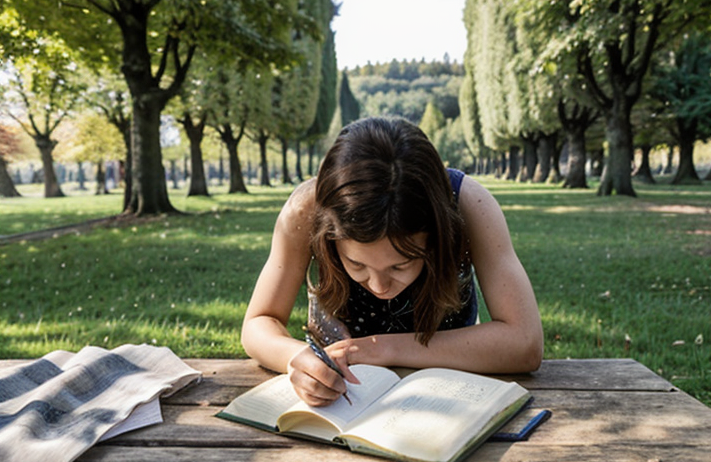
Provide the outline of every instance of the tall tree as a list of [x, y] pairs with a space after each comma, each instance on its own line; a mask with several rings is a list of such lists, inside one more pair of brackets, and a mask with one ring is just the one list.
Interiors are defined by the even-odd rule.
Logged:
[[[11, 0], [12, 4], [25, 16], [49, 30], [58, 32], [74, 47], [83, 47], [89, 53], [106, 56], [120, 49], [121, 67], [132, 97], [133, 192], [127, 212], [139, 215], [176, 211], [168, 199], [160, 145], [160, 115], [168, 101], [176, 96], [186, 77], [197, 48], [223, 56], [238, 57], [243, 60], [282, 65], [292, 62], [296, 56], [288, 45], [291, 29], [313, 31], [313, 22], [296, 12], [295, 2], [280, 2], [278, 9], [272, 0], [206, 0], [199, 2], [188, 0], [76, 0], [70, 4], [48, 0], [25, 1]], [[119, 28], [106, 27], [108, 15], [111, 25]]]
[[330, 25], [333, 18], [337, 13], [337, 7], [329, 0], [323, 0], [325, 8], [321, 11], [325, 13], [321, 18], [321, 25], [326, 31], [326, 35], [322, 45], [321, 72], [319, 83], [319, 93], [316, 114], [313, 122], [306, 134], [306, 141], [308, 145], [308, 175], [314, 175], [314, 158], [316, 154], [317, 143], [326, 136], [337, 106], [336, 93], [338, 74], [335, 50], [334, 33]]
[[561, 22], [559, 30], [564, 31], [562, 52], [569, 53], [571, 49], [576, 56], [578, 73], [584, 79], [587, 95], [605, 120], [605, 130], [609, 148], [609, 156], [598, 191], [599, 195], [618, 194], [636, 196], [631, 180], [631, 166], [633, 151], [633, 129], [631, 121], [632, 109], [641, 96], [643, 82], [659, 39], [667, 40], [688, 25], [692, 18], [708, 17], [710, 5], [702, 1], [691, 1], [680, 4], [671, 0], [593, 0], [564, 6], [564, 11], [549, 9], [550, 14], [557, 15]]
[[360, 117], [360, 107], [359, 103], [351, 91], [347, 74], [344, 70], [342, 73], [339, 89], [339, 104], [341, 120], [341, 125], [343, 127], [356, 120]]
[[17, 150], [18, 142], [14, 133], [7, 127], [0, 125], [0, 196], [7, 197], [18, 197], [21, 195], [17, 190], [11, 177], [8, 172], [7, 167], [11, 155]]
[[86, 104], [100, 112], [112, 126], [116, 128], [121, 135], [124, 144], [125, 154], [119, 161], [121, 168], [124, 185], [123, 203], [122, 210], [126, 210], [130, 204], [132, 188], [132, 177], [131, 168], [132, 164], [131, 143], [131, 119], [130, 96], [123, 77], [107, 67], [97, 69], [90, 80], [94, 83], [90, 84], [83, 96]]
[[694, 32], [685, 36], [676, 50], [672, 50], [665, 54], [653, 68], [652, 76], [653, 80], [651, 95], [661, 103], [658, 115], [670, 121], [669, 127], [674, 143], [679, 145], [679, 165], [672, 184], [699, 183], [700, 179], [694, 165], [693, 155], [695, 142], [711, 135], [711, 74], [711, 41], [706, 34]]
[[55, 37], [42, 36], [36, 31], [26, 26], [13, 10], [8, 10], [3, 13], [0, 25], [4, 30], [16, 33], [19, 39], [15, 39], [8, 49], [8, 55], [3, 57], [10, 74], [7, 86], [4, 90], [4, 112], [15, 121], [33, 140], [40, 153], [43, 167], [45, 197], [59, 197], [64, 196], [56, 176], [52, 154], [57, 143], [53, 135], [58, 126], [68, 115], [78, 100], [85, 85], [76, 78], [75, 74], [79, 65], [77, 57], [66, 45], [63, 41]]
[[242, 172], [242, 168], [238, 150], [241, 141], [245, 133], [245, 129], [250, 112], [250, 99], [254, 92], [257, 72], [253, 68], [241, 69], [227, 69], [219, 65], [214, 71], [214, 77], [206, 82], [208, 92], [214, 96], [214, 103], [211, 107], [208, 122], [219, 133], [220, 137], [228, 152], [229, 175], [230, 179], [228, 193], [248, 193]]
[[431, 100], [427, 105], [424, 113], [419, 125], [419, 128], [427, 135], [429, 139], [433, 141], [438, 130], [445, 126], [445, 118], [441, 111], [436, 107]]

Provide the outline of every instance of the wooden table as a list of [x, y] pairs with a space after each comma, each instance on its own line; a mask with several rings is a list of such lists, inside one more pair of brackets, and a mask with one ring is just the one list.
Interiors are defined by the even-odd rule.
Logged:
[[[467, 461], [630, 461], [653, 462], [711, 461], [711, 409], [675, 387], [636, 361], [623, 359], [609, 360], [545, 360], [540, 370], [530, 375], [498, 376], [505, 380], [514, 380], [530, 390], [535, 398], [533, 407], [551, 409], [553, 417], [541, 426], [527, 442], [511, 443], [485, 443]], [[185, 390], [162, 402], [165, 423], [127, 433], [92, 448], [79, 458], [80, 462], [233, 461], [354, 461], [383, 460], [351, 453], [346, 450], [275, 435], [213, 416], [235, 397], [274, 375], [250, 360], [185, 360], [189, 365], [203, 372], [204, 378], [201, 384]], [[13, 361], [0, 361], [0, 367], [10, 365]]]

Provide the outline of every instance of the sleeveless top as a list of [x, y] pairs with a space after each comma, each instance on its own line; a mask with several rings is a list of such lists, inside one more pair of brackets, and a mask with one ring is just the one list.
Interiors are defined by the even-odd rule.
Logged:
[[[358, 283], [349, 277], [349, 298], [347, 304], [346, 317], [339, 318], [348, 328], [352, 337], [360, 337], [379, 334], [392, 333], [409, 333], [414, 332], [414, 291], [423, 283], [424, 271], [413, 283], [392, 299], [388, 300], [379, 299]], [[477, 319], [478, 309], [473, 270], [468, 253], [462, 257], [460, 271], [461, 286], [460, 295], [462, 306], [460, 310], [446, 317], [439, 326], [438, 330], [447, 330], [475, 324]], [[458, 202], [461, 184], [465, 174], [459, 170], [447, 169], [455, 201]]]

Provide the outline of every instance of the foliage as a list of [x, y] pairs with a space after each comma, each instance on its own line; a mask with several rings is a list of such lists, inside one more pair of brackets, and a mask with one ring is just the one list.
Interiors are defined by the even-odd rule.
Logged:
[[[681, 123], [688, 126], [695, 120], [699, 123], [699, 139], [704, 139], [711, 135], [711, 40], [704, 34], [697, 32], [686, 35], [678, 49], [669, 51], [652, 69], [653, 86], [650, 91], [651, 96], [661, 103], [657, 116], [664, 118], [680, 119]], [[679, 133], [676, 133], [677, 143]]]
[[440, 110], [435, 106], [433, 102], [428, 102], [421, 120], [419, 124], [419, 127], [432, 141], [436, 132], [443, 127], [445, 120], [444, 116]]
[[14, 130], [10, 127], [0, 125], [0, 161], [8, 162], [19, 149], [19, 141], [17, 135]]
[[449, 76], [462, 76], [464, 72], [463, 64], [450, 61], [448, 55], [445, 55], [442, 60], [434, 60], [428, 64], [424, 59], [418, 61], [414, 60], [406, 61], [407, 60], [400, 61], [394, 60], [388, 63], [379, 63], [373, 64], [369, 62], [364, 66], [357, 66], [348, 74], [352, 77], [359, 76], [382, 76], [389, 80], [401, 80], [413, 82], [424, 77], [436, 77], [444, 75]]
[[66, 143], [64, 160], [72, 160], [76, 162], [100, 162], [110, 160], [121, 160], [125, 155], [125, 147], [121, 133], [104, 117], [94, 112], [86, 112], [77, 118], [70, 133], [66, 135]]
[[316, 139], [320, 139], [327, 135], [330, 122], [334, 115], [337, 103], [336, 96], [337, 81], [338, 77], [337, 63], [335, 51], [335, 38], [334, 33], [330, 26], [333, 16], [337, 14], [337, 9], [331, 2], [331, 0], [327, 0], [327, 8], [322, 9], [323, 16], [321, 19], [322, 28], [326, 30], [325, 38], [322, 45], [321, 68], [321, 77], [319, 81], [319, 89], [316, 114], [313, 122], [307, 132], [307, 136], [312, 143]]
[[348, 76], [346, 72], [342, 72], [339, 88], [339, 103], [341, 122], [341, 126], [345, 126], [354, 121], [360, 118], [360, 104], [351, 91], [348, 80]]

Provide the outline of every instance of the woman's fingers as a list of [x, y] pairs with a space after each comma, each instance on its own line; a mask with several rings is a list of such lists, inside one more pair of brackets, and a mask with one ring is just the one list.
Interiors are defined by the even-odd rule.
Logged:
[[308, 347], [307, 347], [292, 358], [289, 365], [289, 373], [291, 382], [298, 396], [306, 403], [313, 406], [321, 406], [330, 404], [341, 396], [346, 392], [346, 386], [342, 378], [322, 361], [313, 354]]

